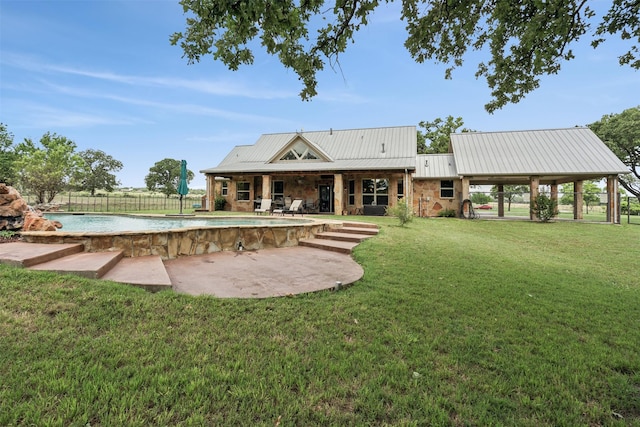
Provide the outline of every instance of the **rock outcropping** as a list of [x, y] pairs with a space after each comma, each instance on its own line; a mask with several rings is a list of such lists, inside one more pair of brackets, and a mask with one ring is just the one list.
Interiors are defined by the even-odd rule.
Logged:
[[24, 216], [30, 210], [26, 202], [15, 188], [8, 186], [4, 183], [0, 183], [0, 230], [7, 230], [14, 231], [22, 229], [24, 222]]
[[16, 189], [3, 183], [0, 183], [0, 230], [19, 231], [54, 231], [62, 226], [61, 222], [49, 220], [44, 218], [41, 213], [32, 210]]

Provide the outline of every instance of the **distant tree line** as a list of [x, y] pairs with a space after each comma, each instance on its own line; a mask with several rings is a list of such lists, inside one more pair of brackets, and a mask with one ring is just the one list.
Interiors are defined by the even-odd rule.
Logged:
[[[60, 192], [73, 190], [89, 192], [93, 197], [99, 189], [112, 193], [120, 183], [115, 174], [123, 168], [123, 163], [100, 150], [89, 149], [77, 152], [77, 145], [71, 140], [55, 133], [46, 132], [37, 143], [26, 137], [22, 143], [14, 143], [14, 137], [5, 124], [0, 123], [0, 181], [17, 188], [22, 192], [34, 195], [36, 203], [50, 203]], [[180, 175], [180, 160], [164, 159], [151, 166], [145, 181], [148, 190], [161, 192], [168, 197], [176, 193]], [[187, 170], [187, 183], [194, 179], [194, 172]]]

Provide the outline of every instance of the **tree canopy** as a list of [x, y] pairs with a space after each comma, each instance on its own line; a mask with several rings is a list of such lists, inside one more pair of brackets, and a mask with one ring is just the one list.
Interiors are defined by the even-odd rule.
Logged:
[[[418, 130], [417, 135], [417, 150], [418, 154], [428, 154], [447, 153], [448, 151], [451, 133], [455, 133], [464, 123], [461, 117], [454, 118], [453, 116], [448, 116], [445, 120], [438, 118], [431, 122], [427, 121], [421, 121], [418, 126], [423, 128], [424, 132]], [[461, 132], [470, 132], [471, 130], [463, 128]]]
[[15, 146], [13, 145], [14, 135], [8, 131], [6, 124], [0, 123], [0, 182], [10, 185], [14, 185], [15, 177], [16, 177], [15, 162], [17, 158], [17, 154], [15, 150]]
[[78, 187], [83, 190], [89, 191], [93, 197], [97, 189], [104, 189], [111, 193], [119, 183], [116, 177], [112, 172], [121, 170], [123, 166], [121, 162], [115, 159], [101, 150], [87, 149], [77, 154], [82, 161], [80, 165], [76, 179]]
[[76, 144], [65, 137], [47, 132], [39, 141], [40, 147], [30, 139], [26, 139], [16, 146], [17, 155], [16, 166], [22, 190], [30, 192], [35, 195], [37, 203], [47, 203], [52, 201], [57, 194], [65, 189], [71, 178], [76, 172], [81, 162], [80, 158], [75, 153]]
[[[516, 103], [540, 85], [540, 76], [558, 73], [563, 62], [575, 57], [570, 46], [593, 28], [592, 45], [597, 48], [607, 37], [615, 35], [631, 42], [628, 52], [619, 52], [618, 62], [640, 69], [640, 3], [636, 0], [611, 0], [607, 12], [599, 21], [586, 0], [525, 1], [499, 0], [494, 1], [474, 0], [452, 2], [448, 0], [403, 0], [399, 18], [405, 22], [408, 35], [404, 45], [416, 62], [432, 61], [448, 64], [444, 78], [451, 78], [453, 69], [461, 66], [469, 51], [478, 51], [488, 56], [477, 65], [476, 77], [486, 79], [492, 98], [484, 107], [491, 113], [509, 103]], [[187, 18], [185, 32], [176, 32], [169, 38], [173, 45], [179, 44], [189, 63], [199, 62], [202, 57], [211, 55], [233, 70], [254, 62], [254, 51], [258, 41], [268, 54], [276, 55], [284, 66], [293, 70], [302, 82], [301, 98], [308, 100], [317, 94], [317, 74], [328, 64], [334, 68], [339, 62], [339, 57], [355, 39], [355, 34], [367, 24], [381, 0], [341, 0], [333, 2], [322, 0], [260, 0], [231, 2], [224, 0], [180, 0]]]
[[636, 107], [630, 108], [618, 114], [611, 114], [603, 116], [602, 119], [589, 125], [589, 127], [601, 139], [605, 142], [608, 146], [628, 167], [631, 173], [626, 175], [619, 176], [619, 182], [624, 188], [640, 200], [640, 106]]
[[[173, 194], [177, 194], [177, 188], [179, 184], [181, 169], [181, 161], [173, 159], [166, 158], [157, 162], [149, 169], [149, 173], [145, 178], [145, 183], [149, 191], [159, 191], [168, 197]], [[187, 170], [187, 182], [190, 182], [195, 176], [191, 170]]]

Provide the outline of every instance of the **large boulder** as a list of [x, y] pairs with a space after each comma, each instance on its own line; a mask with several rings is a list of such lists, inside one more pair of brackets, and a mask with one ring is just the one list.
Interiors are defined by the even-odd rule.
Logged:
[[55, 231], [59, 228], [62, 228], [62, 224], [58, 221], [55, 221], [44, 218], [41, 213], [33, 212], [30, 211], [25, 214], [24, 220], [23, 231]]
[[29, 211], [29, 208], [25, 200], [24, 200], [16, 189], [3, 183], [0, 183], [0, 230], [20, 230], [23, 226], [25, 214]]

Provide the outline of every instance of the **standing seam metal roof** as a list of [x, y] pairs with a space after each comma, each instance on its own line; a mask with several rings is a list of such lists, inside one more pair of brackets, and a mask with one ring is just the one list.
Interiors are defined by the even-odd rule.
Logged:
[[[203, 170], [202, 173], [219, 174], [227, 172], [298, 171], [326, 170], [395, 169], [414, 169], [417, 146], [416, 126], [344, 130], [333, 130], [295, 133], [263, 134], [253, 146], [236, 146], [217, 167]], [[333, 162], [317, 161], [287, 161], [268, 163], [271, 158], [294, 139], [299, 134], [318, 147], [334, 160]]]
[[615, 174], [628, 172], [627, 168], [609, 148], [588, 128], [570, 128], [563, 129], [505, 132], [474, 132], [451, 134], [452, 151], [455, 158], [458, 174], [463, 176], [484, 175], [524, 175], [579, 174]]

